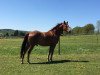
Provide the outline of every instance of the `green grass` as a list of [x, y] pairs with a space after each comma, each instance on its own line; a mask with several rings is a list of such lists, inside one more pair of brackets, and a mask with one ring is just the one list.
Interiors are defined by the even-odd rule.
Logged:
[[[97, 38], [95, 35], [83, 35], [81, 36], [73, 36], [61, 37], [61, 55], [58, 55], [58, 45], [56, 46], [53, 58], [53, 62], [52, 63], [48, 63], [47, 61], [48, 49], [50, 47], [46, 47], [36, 46], [32, 52], [31, 56], [30, 60], [31, 59], [32, 64], [27, 64], [26, 59], [27, 57], [25, 56], [24, 64], [20, 64], [19, 51], [20, 53], [20, 47], [23, 39], [0, 39], [0, 75], [100, 75], [100, 43], [100, 39], [98, 41], [99, 43], [97, 43]], [[100, 36], [99, 37], [98, 35], [99, 39], [100, 37]]]

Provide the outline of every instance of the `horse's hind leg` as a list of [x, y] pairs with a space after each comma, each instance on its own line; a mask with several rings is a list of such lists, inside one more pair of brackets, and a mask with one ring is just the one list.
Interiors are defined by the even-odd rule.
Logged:
[[29, 57], [30, 59], [30, 54], [32, 50], [35, 45], [34, 46], [30, 46], [28, 50], [27, 62], [30, 64], [30, 60]]
[[25, 49], [21, 57], [21, 64], [23, 64], [24, 57], [29, 47], [29, 46], [28, 44], [25, 48]]

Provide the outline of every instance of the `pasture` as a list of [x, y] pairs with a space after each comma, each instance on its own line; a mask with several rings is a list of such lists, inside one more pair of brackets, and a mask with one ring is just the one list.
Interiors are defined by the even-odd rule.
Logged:
[[61, 39], [61, 55], [58, 55], [58, 46], [56, 46], [56, 48], [54, 52], [53, 61], [54, 62], [49, 63], [47, 62], [48, 48], [50, 47], [46, 47], [36, 46], [35, 47], [32, 52], [30, 57], [32, 64], [27, 64], [26, 60], [27, 58], [25, 54], [25, 56], [24, 63], [26, 64], [21, 64], [20, 61], [20, 54], [19, 56], [20, 51], [20, 47], [23, 39], [22, 38], [10, 39], [12, 38], [6, 39], [0, 39], [0, 75], [100, 75], [100, 35], [98, 35], [98, 42], [96, 35], [82, 35], [78, 36], [62, 36]]

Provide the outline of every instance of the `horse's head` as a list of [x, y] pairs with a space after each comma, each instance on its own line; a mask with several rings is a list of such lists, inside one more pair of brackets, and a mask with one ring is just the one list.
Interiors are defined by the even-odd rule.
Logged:
[[71, 29], [68, 24], [68, 20], [67, 22], [63, 21], [65, 22], [61, 23], [60, 27], [63, 31], [70, 32], [71, 30]]
[[55, 32], [57, 32], [55, 33], [59, 35], [60, 33], [60, 35], [63, 34], [63, 31], [70, 32], [71, 30], [71, 29], [68, 24], [69, 23], [64, 21], [63, 23], [60, 23], [57, 25], [52, 29], [50, 30]]

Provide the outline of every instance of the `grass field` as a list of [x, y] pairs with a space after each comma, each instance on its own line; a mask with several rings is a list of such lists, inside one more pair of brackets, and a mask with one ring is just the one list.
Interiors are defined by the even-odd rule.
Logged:
[[20, 47], [23, 39], [0, 39], [0, 75], [100, 75], [100, 36], [98, 36], [99, 39], [97, 43], [97, 37], [94, 35], [82, 35], [80, 36], [67, 36], [61, 37], [61, 55], [58, 55], [58, 46], [56, 47], [53, 58], [53, 62], [52, 63], [48, 63], [47, 61], [48, 49], [50, 47], [46, 47], [36, 46], [32, 52], [31, 56], [30, 60], [31, 59], [32, 64], [27, 64], [26, 59], [26, 55], [25, 57], [24, 64], [20, 64], [19, 51], [20, 53]]

